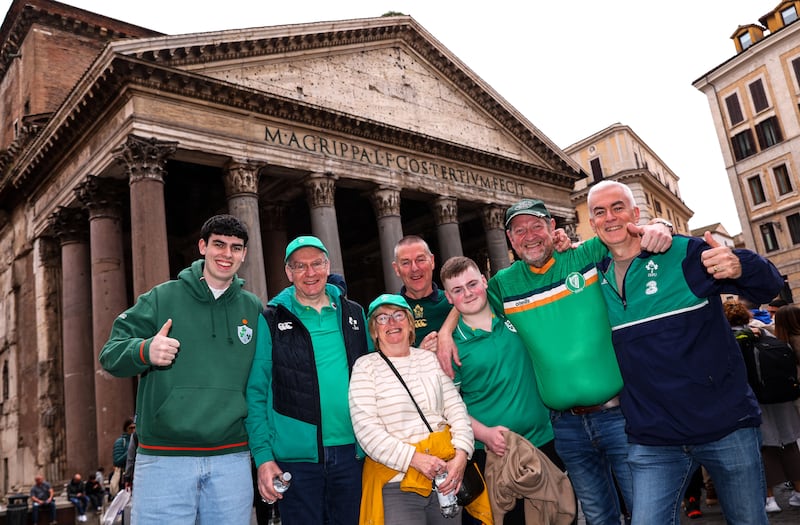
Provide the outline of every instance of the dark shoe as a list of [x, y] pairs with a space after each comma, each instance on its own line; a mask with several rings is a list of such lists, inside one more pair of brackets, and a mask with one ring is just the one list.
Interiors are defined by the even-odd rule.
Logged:
[[696, 498], [692, 496], [685, 500], [684, 504], [687, 517], [693, 519], [701, 518], [703, 515], [700, 509], [700, 505]]

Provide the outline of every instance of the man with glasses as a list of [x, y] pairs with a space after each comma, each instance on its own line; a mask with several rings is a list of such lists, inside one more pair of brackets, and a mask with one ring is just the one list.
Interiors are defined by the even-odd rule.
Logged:
[[[251, 451], [258, 469], [258, 489], [263, 499], [269, 502], [280, 500], [280, 512], [283, 525], [304, 525], [314, 523], [337, 525], [354, 525], [358, 523], [361, 494], [362, 459], [357, 456], [356, 441], [349, 415], [348, 394], [350, 372], [356, 359], [371, 350], [364, 311], [360, 305], [343, 297], [340, 287], [327, 283], [329, 272], [328, 251], [318, 237], [302, 236], [291, 241], [285, 252], [286, 276], [292, 284], [271, 300], [259, 321], [260, 336], [247, 387], [248, 416], [246, 421]], [[278, 493], [272, 481], [284, 471], [292, 474], [292, 485], [285, 493]]]

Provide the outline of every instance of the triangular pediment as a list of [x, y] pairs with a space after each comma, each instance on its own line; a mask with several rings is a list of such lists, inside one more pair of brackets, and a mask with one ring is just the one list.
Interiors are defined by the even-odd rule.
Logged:
[[159, 63], [235, 85], [331, 110], [370, 122], [380, 122], [397, 129], [461, 145], [547, 170], [578, 173], [579, 168], [554, 144], [410, 17], [400, 16], [258, 28], [176, 36], [116, 43], [112, 47], [115, 52]]

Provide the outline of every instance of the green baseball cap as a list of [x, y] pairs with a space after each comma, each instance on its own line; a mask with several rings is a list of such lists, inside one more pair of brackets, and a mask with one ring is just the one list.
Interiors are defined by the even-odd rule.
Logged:
[[319, 249], [327, 256], [328, 252], [321, 240], [319, 238], [312, 236], [299, 236], [289, 243], [286, 249], [285, 256], [285, 262], [287, 262], [293, 252], [304, 247], [313, 247]]
[[393, 294], [382, 294], [372, 301], [369, 306], [368, 310], [367, 319], [371, 318], [376, 309], [383, 305], [393, 305], [411, 312], [411, 308], [405, 299], [401, 295]]
[[505, 216], [505, 226], [508, 230], [511, 220], [518, 215], [530, 215], [541, 218], [551, 218], [551, 215], [542, 201], [537, 199], [525, 199], [516, 203], [509, 208], [508, 209]]

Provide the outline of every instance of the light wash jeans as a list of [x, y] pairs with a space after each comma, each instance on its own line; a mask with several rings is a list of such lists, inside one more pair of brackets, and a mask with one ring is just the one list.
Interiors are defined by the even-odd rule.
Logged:
[[633, 521], [635, 525], [679, 525], [682, 499], [694, 471], [701, 465], [707, 469], [713, 482], [727, 523], [733, 525], [768, 525], [765, 504], [766, 487], [760, 452], [761, 436], [759, 428], [750, 427], [737, 430], [714, 442], [698, 445], [655, 446], [632, 444], [629, 459], [633, 475], [634, 490]]
[[629, 445], [625, 428], [626, 421], [619, 406], [585, 415], [574, 415], [568, 411], [551, 411], [551, 420], [555, 438], [556, 451], [563, 461], [587, 522], [593, 525], [619, 525], [622, 514], [615, 479], [629, 512], [633, 501], [633, 485], [628, 461]]
[[189, 456], [156, 456], [137, 453], [132, 495], [132, 525], [151, 525], [161, 523], [173, 525], [250, 525], [253, 505], [253, 486], [250, 453], [246, 451], [229, 454], [205, 457]]

